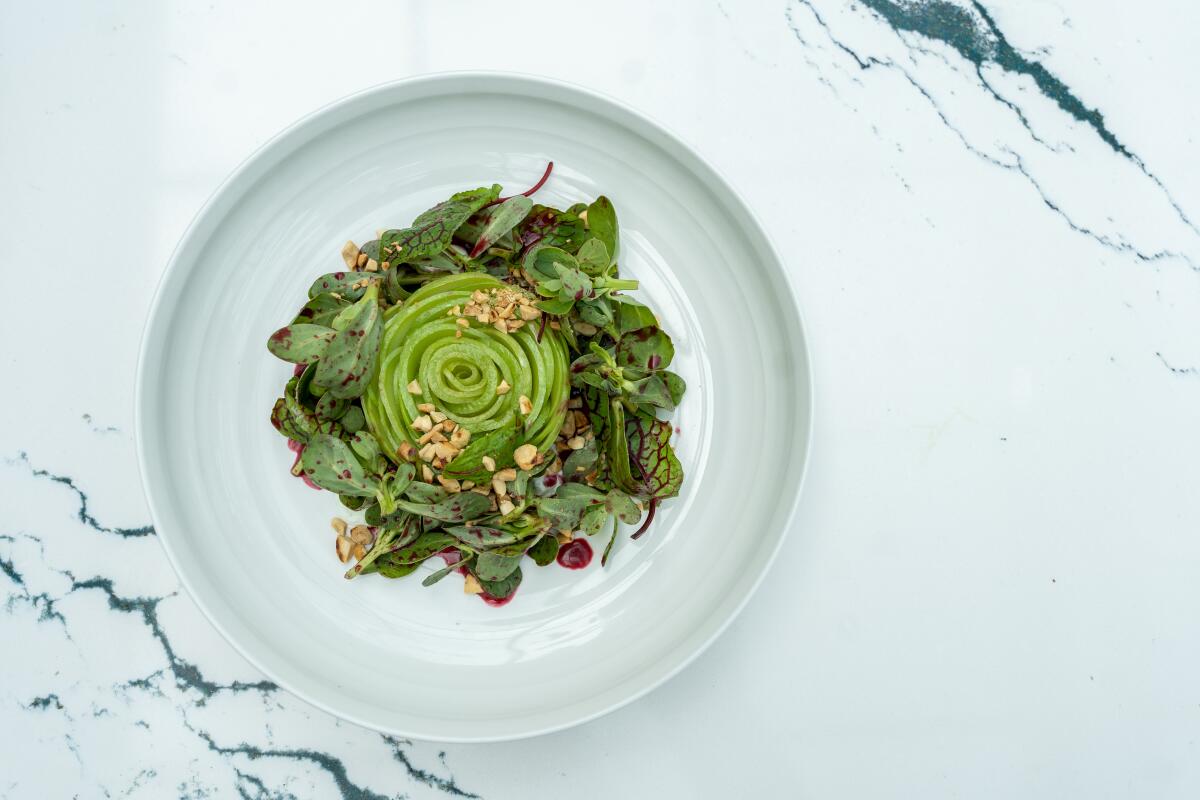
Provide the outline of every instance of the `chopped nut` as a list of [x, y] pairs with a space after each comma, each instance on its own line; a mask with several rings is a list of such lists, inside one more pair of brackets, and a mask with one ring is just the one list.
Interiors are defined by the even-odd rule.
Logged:
[[521, 319], [527, 321], [531, 321], [540, 317], [541, 311], [536, 307], [528, 305], [522, 305], [518, 308], [518, 312]]
[[362, 544], [354, 544], [351, 550], [351, 554], [356, 561], [361, 561], [367, 552], [366, 547]]
[[416, 406], [418, 410], [425, 414], [429, 414], [436, 410], [436, 407], [431, 403], [421, 403]]
[[534, 462], [538, 455], [537, 449], [535, 445], [526, 443], [517, 448], [514, 452], [514, 459], [519, 467], [524, 470], [530, 469], [534, 464]]
[[477, 578], [472, 574], [468, 572], [465, 577], [464, 584], [464, 593], [469, 594], [479, 594], [483, 592], [483, 588]]
[[462, 489], [460, 481], [452, 478], [446, 478], [445, 476], [439, 475], [437, 478], [438, 482], [448, 491], [452, 493], [459, 493]]
[[485, 309], [478, 312], [475, 317], [478, 322], [482, 324], [489, 324], [491, 315], [489, 311]]
[[447, 316], [461, 316], [461, 311], [460, 307], [456, 305], [447, 311]]
[[349, 239], [342, 248], [341, 253], [344, 261], [349, 269], [353, 270], [357, 265], [357, 261], [360, 250], [359, 246]]
[[440, 423], [444, 422], [447, 418], [446, 414], [439, 411], [435, 411], [430, 414], [431, 419], [435, 423]]
[[493, 323], [493, 327], [498, 331], [502, 333], [508, 333], [508, 329], [505, 322], [501, 320], [498, 320]]
[[415, 429], [424, 432], [428, 432], [432, 429], [434, 422], [430, 415], [424, 415], [414, 419], [410, 426]]
[[419, 452], [419, 455], [422, 461], [431, 462], [436, 455], [435, 445], [432, 443], [426, 443]]
[[509, 515], [515, 508], [514, 504], [506, 498], [499, 501], [498, 506], [499, 512], [503, 515]]
[[435, 456], [431, 464], [434, 469], [440, 470], [444, 468], [446, 464], [445, 460], [439, 456]]
[[457, 423], [451, 419], [448, 418], [440, 423], [443, 432], [450, 433], [454, 431], [457, 427]]
[[436, 441], [435, 437], [441, 434], [441, 425], [439, 424], [431, 426], [430, 430], [424, 433], [418, 440], [418, 444], [424, 445], [432, 441]]
[[500, 383], [497, 386], [495, 391], [497, 395], [503, 395], [508, 393], [511, 389], [511, 387], [505, 379], [502, 379]]
[[338, 558], [342, 563], [346, 563], [349, 559], [354, 543], [346, 536], [338, 535], [335, 541], [335, 552]]
[[574, 436], [567, 441], [568, 447], [572, 450], [580, 450], [585, 446], [586, 440], [581, 436]]
[[507, 486], [505, 481], [497, 477], [493, 477], [491, 484], [493, 490], [497, 496], [502, 497], [507, 496]]
[[401, 443], [398, 449], [398, 454], [400, 458], [406, 461], [411, 461], [416, 451], [413, 445], [406, 441]]
[[434, 443], [443, 443], [447, 441], [447, 438], [442, 431], [435, 426], [435, 429], [431, 433], [430, 441]]
[[368, 545], [373, 541], [374, 536], [368, 526], [360, 524], [355, 526], [350, 530], [349, 537], [353, 543], [361, 545]]
[[434, 474], [431, 469], [428, 465], [422, 465], [422, 478], [424, 482], [431, 483], [434, 481]]
[[525, 322], [521, 320], [508, 320], [506, 323], [507, 332], [512, 333], [518, 330], [524, 326]]
[[472, 300], [477, 303], [486, 303], [488, 300], [488, 295], [484, 292], [480, 290], [475, 290], [472, 295]]
[[456, 324], [461, 327], [465, 328], [469, 328], [470, 322], [468, 318], [464, 317], [458, 317], [456, 320]]
[[495, 472], [493, 478], [498, 478], [507, 482], [516, 480], [517, 474], [516, 469], [512, 468], [506, 468], [506, 469]]
[[391, 266], [391, 263], [387, 261], [383, 261], [380, 265], [380, 269], [383, 271], [389, 270]]
[[531, 401], [527, 396], [521, 395], [518, 400], [519, 410], [522, 415], [527, 415], [532, 412], [533, 408]]
[[343, 519], [339, 517], [334, 517], [331, 521], [331, 525], [337, 535], [345, 535], [347, 528], [347, 522]]
[[434, 444], [435, 452], [437, 457], [443, 459], [447, 462], [454, 459], [460, 451], [452, 445], [446, 442], [439, 442]]
[[568, 413], [560, 430], [560, 436], [569, 437], [575, 433], [576, 425], [575, 419], [573, 414]]
[[490, 456], [483, 456], [481, 460], [484, 468], [490, 472], [494, 472], [496, 467], [494, 459]]
[[594, 325], [581, 321], [575, 321], [573, 324], [574, 330], [581, 335], [588, 337], [593, 336], [598, 332], [598, 328]]
[[556, 331], [561, 330], [561, 325], [558, 320], [551, 320], [548, 324], [551, 329]]
[[460, 449], [465, 448], [469, 441], [471, 435], [469, 430], [460, 426], [455, 429], [450, 438], [450, 443]]
[[368, 259], [364, 267], [365, 271], [370, 272], [375, 272], [379, 271], [379, 264], [376, 260], [372, 259]]
[[461, 487], [462, 491], [469, 491], [475, 487], [475, 483], [469, 480], [465, 480], [461, 482]]
[[590, 426], [590, 421], [586, 413], [579, 411], [574, 412], [576, 428], [577, 432]]
[[484, 485], [475, 486], [469, 491], [479, 494], [487, 496], [490, 492], [490, 486]]
[[573, 532], [569, 530], [558, 531], [557, 538], [560, 545], [565, 545], [570, 543], [574, 539]]
[[364, 267], [369, 259], [366, 253], [362, 253], [360, 252], [357, 256], [355, 266], [359, 268]]
[[586, 229], [588, 228], [587, 217], [588, 212], [586, 208], [585, 210], [581, 211], [578, 216], [580, 220], [584, 223]]
[[582, 398], [577, 396], [570, 398], [568, 402], [568, 409], [582, 409]]
[[414, 378], [407, 386], [407, 391], [411, 394], [418, 395], [422, 394], [422, 388], [419, 383], [417, 379]]

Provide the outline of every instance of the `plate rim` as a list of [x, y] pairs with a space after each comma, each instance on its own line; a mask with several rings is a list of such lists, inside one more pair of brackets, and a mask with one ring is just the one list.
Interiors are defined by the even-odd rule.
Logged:
[[[809, 336], [796, 285], [771, 234], [742, 194], [723, 173], [686, 138], [643, 111], [611, 95], [579, 84], [546, 76], [507, 70], [453, 70], [432, 72], [384, 82], [341, 96], [299, 117], [259, 145], [216, 186], [190, 220], [160, 274], [142, 327], [135, 375], [134, 420], [138, 470], [142, 490], [158, 540], [178, 580], [211, 626], [239, 655], [280, 688], [309, 705], [368, 730], [425, 741], [451, 743], [486, 743], [529, 739], [565, 730], [601, 718], [643, 697], [676, 676], [708, 650], [742, 612], [772, 568], [795, 523], [807, 479], [813, 447], [816, 409]], [[648, 127], [709, 171], [717, 189], [723, 190], [744, 213], [769, 254], [787, 290], [788, 305], [801, 336], [802, 377], [808, 412], [804, 421], [805, 447], [795, 489], [774, 547], [741, 599], [693, 650], [649, 683], [587, 714], [564, 721], [510, 733], [452, 736], [383, 726], [337, 708], [298, 689], [266, 667], [223, 627], [194, 589], [175, 554], [163, 528], [151, 489], [151, 475], [147, 462], [144, 408], [148, 391], [146, 372], [150, 332], [161, 312], [165, 286], [179, 267], [180, 259], [229, 188], [254, 167], [276, 145], [314, 121], [369, 96], [393, 91], [399, 88], [459, 82], [466, 80], [513, 82], [573, 93], [611, 106]]]

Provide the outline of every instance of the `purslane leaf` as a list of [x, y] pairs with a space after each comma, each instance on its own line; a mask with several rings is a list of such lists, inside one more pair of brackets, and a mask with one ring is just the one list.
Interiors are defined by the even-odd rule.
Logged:
[[588, 206], [587, 213], [587, 226], [591, 234], [605, 245], [608, 258], [610, 263], [616, 259], [618, 254], [619, 238], [617, 219], [615, 209], [610, 200], [606, 196], [601, 196]]
[[334, 330], [323, 325], [311, 324], [295, 324], [278, 329], [269, 337], [267, 345], [269, 351], [282, 360], [297, 364], [305, 364], [319, 359], [336, 335]]
[[318, 434], [310, 438], [301, 455], [300, 463], [305, 475], [319, 486], [335, 493], [364, 497], [373, 497], [379, 482], [367, 473], [348, 445], [337, 437], [327, 434]]
[[490, 499], [474, 492], [466, 492], [452, 495], [432, 503], [416, 503], [405, 500], [398, 501], [397, 506], [413, 514], [438, 521], [460, 523], [470, 519], [475, 519], [487, 513], [490, 507]]
[[472, 571], [481, 582], [490, 582], [501, 581], [508, 577], [519, 568], [522, 554], [512, 555], [504, 555], [489, 551], [485, 551], [478, 554]]
[[351, 307], [352, 315], [348, 317], [345, 328], [339, 331], [329, 343], [318, 365], [313, 381], [337, 397], [344, 398], [355, 398], [362, 394], [374, 373], [383, 327], [383, 320], [378, 301], [378, 285], [372, 284], [367, 293]]

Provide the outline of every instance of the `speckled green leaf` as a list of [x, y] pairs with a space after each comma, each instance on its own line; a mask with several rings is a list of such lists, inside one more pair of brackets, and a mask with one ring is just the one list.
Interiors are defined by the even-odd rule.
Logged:
[[652, 327], [633, 331], [623, 335], [617, 345], [615, 357], [618, 365], [624, 367], [628, 366], [648, 370], [666, 369], [674, 358], [674, 348], [670, 337], [658, 327]]
[[339, 331], [327, 347], [318, 365], [314, 383], [327, 388], [328, 392], [342, 398], [360, 397], [374, 373], [383, 326], [382, 316], [377, 298], [378, 288], [373, 286], [353, 307], [354, 314], [350, 317], [344, 330]]
[[305, 474], [317, 485], [335, 493], [366, 497], [373, 496], [378, 485], [376, 480], [366, 472], [348, 445], [336, 436], [319, 434], [310, 438], [301, 456], [300, 462]]
[[366, 292], [367, 286], [354, 286], [365, 278], [369, 278], [377, 274], [352, 271], [340, 271], [323, 275], [316, 279], [309, 289], [309, 298], [315, 298], [321, 294], [337, 294], [349, 301], [357, 300]]
[[618, 256], [619, 238], [617, 218], [614, 206], [606, 196], [600, 196], [587, 208], [587, 227], [592, 236], [602, 241], [605, 246], [610, 263]]
[[519, 567], [502, 580], [496, 581], [491, 581], [480, 579], [481, 586], [488, 596], [498, 600], [506, 599], [512, 595], [518, 588], [522, 580], [522, 573]]
[[300, 311], [293, 321], [293, 325], [306, 323], [311, 324], [330, 326], [333, 319], [338, 313], [350, 304], [348, 300], [336, 297], [326, 291], [311, 298]]
[[277, 357], [290, 363], [303, 364], [314, 361], [321, 357], [337, 334], [327, 326], [311, 324], [294, 324], [277, 330], [269, 337], [267, 345], [269, 351]]
[[481, 582], [491, 582], [502, 581], [519, 568], [522, 555], [503, 555], [486, 551], [478, 554], [472, 570]]
[[557, 555], [559, 547], [559, 543], [556, 537], [548, 534], [541, 537], [534, 545], [530, 547], [527, 553], [534, 562], [540, 566], [546, 566], [553, 562]]
[[416, 503], [405, 500], [398, 501], [397, 506], [415, 515], [444, 522], [462, 523], [467, 520], [478, 518], [489, 511], [491, 501], [486, 497], [473, 491], [450, 495], [442, 500], [432, 503]]
[[454, 232], [475, 213], [498, 197], [501, 189], [499, 184], [458, 193], [418, 216], [409, 228], [385, 231], [381, 238], [381, 254], [384, 259], [395, 265], [419, 258], [435, 255], [450, 245]]
[[488, 549], [514, 543], [525, 537], [520, 533], [485, 525], [467, 525], [465, 526], [452, 526], [444, 528], [446, 532], [465, 544], [476, 549]]

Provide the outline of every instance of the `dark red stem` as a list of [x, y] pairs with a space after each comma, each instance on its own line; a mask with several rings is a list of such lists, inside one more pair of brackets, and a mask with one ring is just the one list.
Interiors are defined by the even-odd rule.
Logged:
[[[554, 166], [554, 161], [549, 161], [543, 174], [539, 180], [529, 189], [520, 193], [520, 196], [530, 197], [544, 185], [550, 176]], [[516, 195], [511, 196], [500, 197], [488, 204], [485, 208], [501, 203]]]
[[656, 509], [658, 502], [658, 498], [651, 498], [649, 505], [649, 509], [647, 517], [639, 528], [631, 537], [632, 540], [636, 540], [644, 534], [649, 527], [654, 518]]
[[542, 339], [543, 334], [547, 324], [547, 314], [543, 313], [541, 316], [541, 319], [536, 337], [536, 341], [540, 344]]

